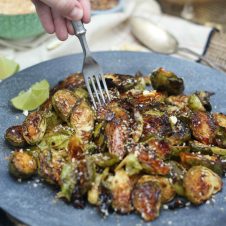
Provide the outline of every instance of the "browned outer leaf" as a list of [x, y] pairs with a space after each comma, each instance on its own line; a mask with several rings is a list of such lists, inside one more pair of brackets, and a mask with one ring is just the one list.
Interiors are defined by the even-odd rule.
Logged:
[[199, 141], [205, 144], [212, 144], [215, 134], [216, 126], [213, 118], [211, 114], [204, 112], [203, 112], [199, 111], [201, 112], [196, 112], [192, 114], [191, 119], [191, 124], [190, 126], [194, 137]]
[[138, 183], [134, 188], [132, 194], [132, 202], [136, 210], [140, 213], [142, 218], [147, 221], [151, 221], [158, 217], [159, 215], [160, 208], [161, 204], [161, 189], [159, 185], [157, 183], [153, 182], [147, 182], [143, 183]]

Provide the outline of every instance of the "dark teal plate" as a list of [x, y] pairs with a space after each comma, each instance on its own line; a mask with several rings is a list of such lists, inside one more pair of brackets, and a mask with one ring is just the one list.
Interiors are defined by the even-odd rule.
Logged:
[[[43, 79], [47, 79], [52, 86], [64, 78], [71, 73], [81, 70], [82, 55], [73, 55], [56, 59], [39, 64], [22, 71], [18, 73], [14, 76], [0, 83], [0, 189], [0, 207], [18, 219], [30, 225], [39, 226], [104, 226], [139, 226], [143, 225], [160, 226], [168, 225], [179, 226], [201, 226], [226, 225], [226, 193], [225, 189], [215, 196], [215, 203], [205, 204], [198, 207], [190, 207], [174, 211], [166, 210], [162, 210], [159, 218], [150, 224], [143, 222], [139, 216], [135, 214], [125, 215], [112, 214], [106, 219], [101, 218], [97, 213], [95, 207], [88, 207], [83, 210], [76, 209], [60, 200], [55, 199], [56, 191], [43, 184], [34, 187], [35, 181], [19, 183], [9, 176], [6, 157], [10, 154], [11, 149], [4, 143], [4, 133], [6, 129], [12, 125], [20, 124], [24, 117], [21, 112], [15, 111], [10, 107], [9, 100], [16, 95], [22, 90], [26, 89], [34, 83]], [[206, 90], [217, 93], [212, 99], [213, 110], [226, 113], [226, 92], [225, 88], [226, 80], [226, 75], [204, 66], [194, 63], [167, 56], [149, 53], [127, 52], [101, 52], [94, 54], [99, 63], [103, 66], [105, 72], [110, 72], [132, 74], [139, 70], [146, 74], [158, 67], [163, 67], [176, 73], [184, 78], [186, 86], [186, 94], [198, 90]], [[20, 116], [18, 120], [16, 116]]]

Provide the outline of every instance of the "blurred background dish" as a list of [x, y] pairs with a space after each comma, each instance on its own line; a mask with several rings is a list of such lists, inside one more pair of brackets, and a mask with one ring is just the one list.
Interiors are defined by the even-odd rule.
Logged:
[[0, 38], [9, 39], [21, 39], [36, 36], [42, 34], [44, 31], [35, 12], [35, 9], [33, 5], [30, 0], [1, 0], [0, 3]]

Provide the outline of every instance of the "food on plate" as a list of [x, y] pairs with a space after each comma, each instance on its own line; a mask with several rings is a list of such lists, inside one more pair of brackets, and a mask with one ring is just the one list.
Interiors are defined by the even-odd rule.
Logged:
[[119, 0], [90, 0], [91, 4], [92, 11], [93, 10], [107, 10], [112, 8], [116, 6], [117, 5]]
[[[84, 208], [86, 200], [92, 205], [96, 206], [100, 213], [107, 216], [110, 209], [122, 214], [126, 214], [136, 211], [146, 221], [152, 221], [160, 215], [161, 209], [169, 205], [178, 195], [183, 197], [195, 205], [199, 205], [210, 199], [215, 194], [221, 190], [223, 185], [221, 177], [225, 171], [226, 141], [226, 116], [222, 113], [211, 113], [210, 96], [214, 94], [205, 91], [199, 91], [187, 95], [183, 93], [185, 85], [183, 79], [173, 73], [161, 68], [144, 77], [139, 71], [135, 76], [115, 74], [106, 74], [105, 77], [112, 99], [110, 103], [95, 110], [91, 105], [82, 75], [78, 73], [70, 76], [50, 90], [50, 97], [34, 111], [30, 112], [22, 124], [10, 127], [6, 132], [5, 138], [15, 149], [9, 159], [9, 170], [14, 177], [25, 180], [37, 174], [44, 181], [55, 186], [58, 191], [57, 197], [65, 200], [78, 208]], [[154, 90], [147, 89], [152, 84]]]

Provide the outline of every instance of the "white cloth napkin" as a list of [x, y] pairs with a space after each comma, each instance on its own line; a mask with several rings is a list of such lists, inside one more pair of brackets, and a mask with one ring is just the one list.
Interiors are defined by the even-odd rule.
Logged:
[[[125, 0], [124, 11], [112, 14], [97, 15], [93, 17], [91, 23], [86, 26], [87, 30], [87, 40], [92, 51], [116, 50], [139, 51], [150, 51], [142, 46], [132, 35], [130, 31], [129, 20], [130, 17], [135, 15], [145, 17], [171, 33], [177, 38], [180, 46], [188, 48], [200, 54], [202, 54], [205, 48], [209, 36], [212, 29], [186, 21], [185, 20], [163, 14], [159, 5], [155, 0]], [[0, 54], [13, 59], [20, 64], [21, 68], [22, 69], [37, 63], [57, 57], [81, 52], [81, 47], [76, 37], [72, 36], [65, 42], [61, 42], [56, 39], [55, 36], [45, 34], [40, 37], [32, 39], [20, 41], [10, 41], [0, 40]]]

